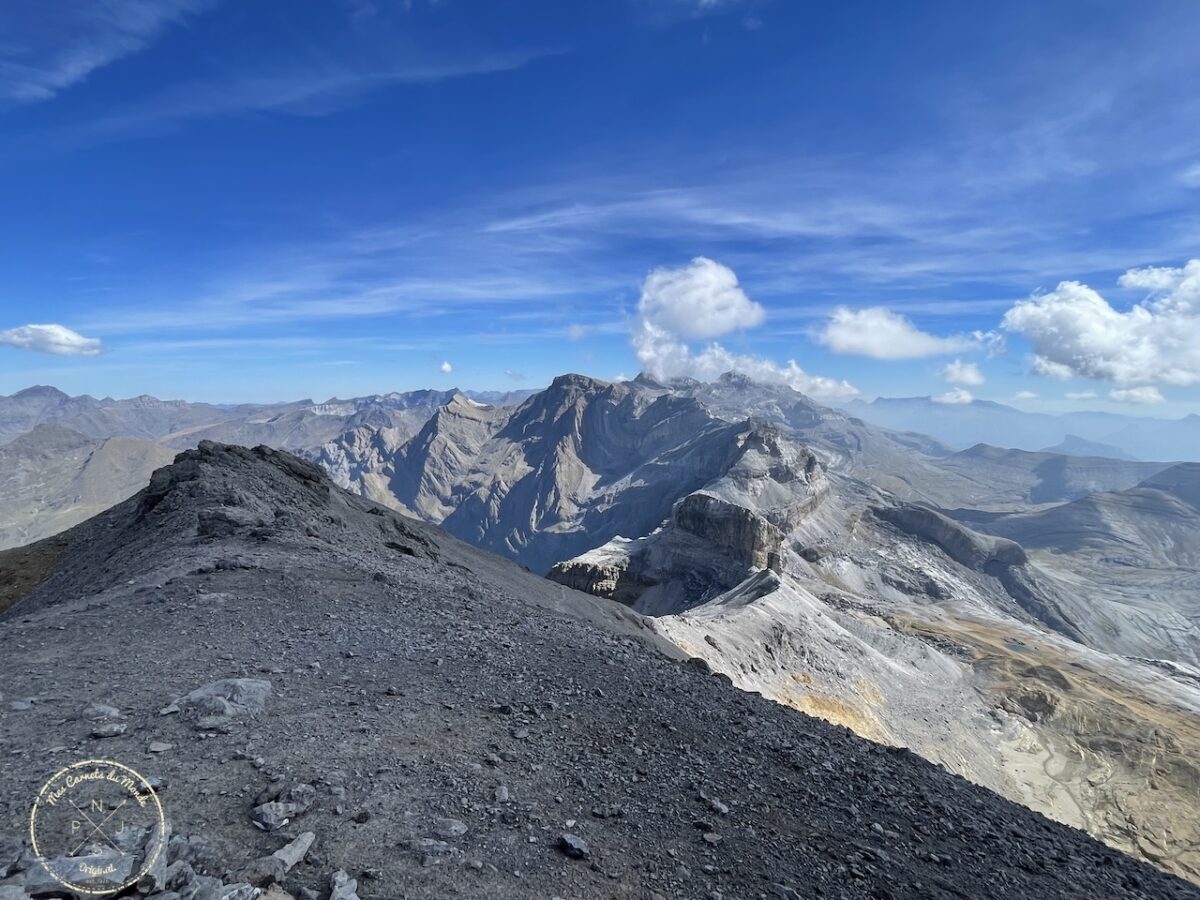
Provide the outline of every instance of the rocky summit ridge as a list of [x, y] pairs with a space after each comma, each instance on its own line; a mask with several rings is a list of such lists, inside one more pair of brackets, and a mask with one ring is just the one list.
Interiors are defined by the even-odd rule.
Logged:
[[[30, 800], [51, 772], [72, 760], [99, 756], [125, 761], [157, 782], [172, 831], [162, 868], [139, 889], [147, 898], [245, 900], [263, 898], [513, 897], [1194, 898], [1197, 889], [919, 759], [736, 688], [662, 639], [630, 608], [564, 588], [334, 485], [318, 467], [281, 452], [204, 443], [160, 470], [141, 493], [52, 540], [0, 554], [7, 611], [0, 618], [0, 755], [0, 894], [5, 900], [62, 895], [24, 846]], [[25, 576], [17, 589], [9, 576], [18, 565]]]

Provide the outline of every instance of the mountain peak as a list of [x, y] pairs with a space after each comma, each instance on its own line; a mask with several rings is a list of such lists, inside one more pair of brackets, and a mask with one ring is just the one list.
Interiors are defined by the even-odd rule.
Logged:
[[612, 383], [589, 376], [575, 373], [568, 373], [554, 378], [549, 389], [558, 390], [578, 389], [588, 391], [595, 391], [610, 387]]
[[17, 392], [11, 395], [12, 399], [50, 399], [62, 401], [70, 399], [69, 395], [53, 386], [45, 385], [34, 385]]
[[759, 385], [760, 383], [747, 374], [731, 370], [721, 374], [718, 379], [720, 383], [732, 386], [746, 388]]
[[654, 389], [664, 390], [669, 388], [669, 385], [657, 379], [645, 372], [640, 372], [630, 383]]
[[[280, 480], [297, 482], [309, 485], [328, 483], [328, 476], [319, 466], [287, 453], [261, 445], [249, 448], [203, 440], [196, 448], [179, 453], [172, 464], [156, 470], [143, 494], [151, 507], [171, 493], [182, 489], [193, 499], [212, 495], [223, 503], [240, 503], [248, 498], [236, 489], [277, 487]], [[275, 492], [266, 489], [252, 499], [265, 506]]]
[[1186, 462], [1174, 465], [1142, 481], [1137, 487], [1160, 490], [1172, 494], [1192, 506], [1200, 510], [1200, 463]]

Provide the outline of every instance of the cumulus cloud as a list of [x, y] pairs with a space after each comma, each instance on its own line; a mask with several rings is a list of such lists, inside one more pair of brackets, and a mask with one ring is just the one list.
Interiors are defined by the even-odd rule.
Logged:
[[1067, 392], [1065, 395], [1067, 399], [1074, 400], [1081, 400], [1094, 399], [1098, 397], [1098, 394], [1094, 391], [1081, 391], [1077, 392]]
[[678, 269], [661, 268], [653, 270], [644, 281], [638, 310], [644, 319], [664, 330], [686, 339], [706, 339], [759, 325], [766, 319], [763, 307], [749, 298], [740, 287], [735, 273], [728, 267], [705, 257], [695, 257], [689, 265]]
[[104, 352], [105, 348], [99, 339], [85, 337], [71, 329], [59, 324], [30, 324], [0, 331], [0, 344], [49, 354], [67, 356], [95, 356]]
[[1118, 388], [1164, 384], [1186, 386], [1200, 383], [1200, 259], [1193, 259], [1181, 268], [1155, 267], [1128, 270], [1120, 279], [1121, 287], [1146, 291], [1146, 298], [1121, 312], [1096, 291], [1077, 281], [1064, 281], [1053, 291], [1019, 302], [1006, 313], [1002, 325], [1006, 330], [1024, 335], [1034, 347], [1033, 367], [1037, 373], [1057, 378], [1084, 377], [1112, 382]]
[[758, 356], [734, 353], [714, 341], [697, 352], [686, 342], [692, 338], [711, 338], [763, 323], [766, 311], [743, 292], [732, 269], [700, 256], [681, 269], [655, 269], [645, 279], [631, 336], [633, 348], [645, 372], [658, 379], [689, 377], [708, 382], [731, 370], [763, 382], [784, 384], [820, 400], [846, 399], [860, 393], [849, 382], [808, 374], [793, 359], [782, 365]]
[[968, 386], [978, 386], [985, 383], [985, 379], [977, 364], [966, 362], [956, 358], [941, 369], [944, 378], [949, 384]]
[[443, 361], [439, 367], [440, 371], [444, 374], [449, 374], [453, 372], [453, 368], [452, 364], [448, 361]]
[[1039, 355], [1034, 355], [1032, 362], [1032, 367], [1035, 373], [1043, 376], [1060, 380], [1067, 380], [1075, 376], [1075, 370], [1069, 366], [1049, 359]]
[[940, 337], [921, 331], [906, 317], [883, 307], [872, 307], [856, 310], [840, 306], [816, 338], [836, 353], [863, 356], [881, 360], [913, 359], [962, 352], [978, 348], [985, 335]]
[[938, 403], [951, 405], [966, 404], [973, 402], [974, 398], [970, 392], [963, 388], [957, 388], [931, 398], [934, 402]]
[[1115, 401], [1136, 404], [1155, 404], [1164, 402], [1164, 397], [1156, 387], [1150, 386], [1141, 386], [1132, 388], [1114, 389], [1109, 392], [1109, 398]]
[[[1120, 286], [1132, 289], [1141, 289], [1151, 293], [1160, 293], [1172, 291], [1181, 285], [1186, 275], [1186, 268], [1162, 267], [1150, 266], [1128, 270], [1117, 279]], [[1194, 266], [1197, 261], [1191, 261]]]
[[1038, 393], [1026, 390], [1017, 391], [1013, 396], [1013, 400], [1020, 401], [1037, 399], [1040, 395]]

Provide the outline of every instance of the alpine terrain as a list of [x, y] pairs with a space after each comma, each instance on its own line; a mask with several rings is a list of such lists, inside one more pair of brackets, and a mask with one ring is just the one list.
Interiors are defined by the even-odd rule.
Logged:
[[655, 632], [730, 677], [735, 685], [840, 724], [881, 743], [907, 747], [978, 783], [1171, 871], [1200, 880], [1200, 718], [1200, 608], [1197, 604], [1197, 526], [1190, 466], [975, 446], [958, 453], [928, 437], [878, 428], [784, 388], [730, 375], [712, 383], [636, 381], [613, 383], [568, 374], [517, 407], [486, 407], [459, 396], [437, 411], [411, 440], [391, 450], [383, 433], [334, 442], [353, 462], [332, 467], [359, 493], [440, 526], [469, 543], [500, 553], [569, 587], [619, 601], [650, 617]]
[[[714, 382], [636, 380], [613, 383], [567, 374], [534, 394], [480, 398], [459, 391], [417, 392], [240, 411], [231, 419], [180, 429], [178, 418], [224, 415], [232, 408], [140, 401], [88, 401], [42, 390], [37, 410], [23, 391], [23, 434], [4, 447], [13, 498], [3, 505], [9, 547], [53, 534], [135, 491], [185, 438], [219, 430], [236, 439], [260, 435], [317, 462], [341, 488], [525, 566], [535, 594], [557, 590], [534, 575], [621, 604], [659, 644], [703, 661], [738, 686], [890, 746], [904, 747], [966, 778], [1182, 877], [1200, 881], [1200, 769], [1200, 577], [1195, 548], [1200, 530], [1195, 465], [975, 445], [958, 451], [919, 433], [889, 431], [812, 401], [789, 388], [730, 374]], [[24, 592], [67, 539], [63, 535], [16, 551], [12, 592]], [[90, 438], [51, 421], [82, 428], [136, 431], [144, 437]]]
[[[139, 494], [57, 537], [0, 556], [6, 611], [0, 619], [4, 779], [0, 787], [0, 890], [5, 898], [64, 896], [26, 844], [30, 798], [63, 760], [91, 757], [127, 759], [156, 784], [169, 818], [168, 848], [138, 885], [148, 898], [564, 897], [1179, 898], [1200, 896], [1195, 888], [897, 748], [884, 746], [731, 685], [700, 659], [688, 659], [630, 606], [568, 590], [337, 487], [315, 465], [264, 447], [251, 450], [205, 442], [158, 471]], [[773, 464], [770, 480], [806, 495], [832, 476], [805, 454]], [[742, 483], [774, 452], [769, 441], [739, 434]], [[155, 836], [125, 828], [119, 848], [134, 858]], [[117, 844], [88, 858], [117, 859]], [[769, 566], [756, 579], [778, 578]]]
[[[216, 439], [253, 446], [259, 444], [316, 454], [328, 445], [324, 462], [340, 483], [360, 476], [351, 460], [368, 456], [367, 441], [389, 451], [410, 438], [433, 412], [460, 394], [427, 390], [318, 402], [307, 400], [275, 404], [229, 406], [161, 400], [147, 396], [125, 399], [72, 397], [52, 387], [36, 386], [0, 399], [0, 541], [0, 549], [19, 546], [59, 532], [128, 497], [144, 486], [153, 470], [169, 462], [177, 450], [196, 446], [202, 439]], [[523, 400], [528, 392], [486, 395], [493, 403]], [[338, 454], [337, 447], [350, 442], [351, 452]]]

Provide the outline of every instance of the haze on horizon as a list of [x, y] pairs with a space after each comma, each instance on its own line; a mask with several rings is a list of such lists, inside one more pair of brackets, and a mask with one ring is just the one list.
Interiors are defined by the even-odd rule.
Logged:
[[0, 10], [0, 194], [5, 206], [0, 331], [0, 394], [43, 382], [73, 393], [235, 402], [360, 395], [426, 387], [512, 390], [542, 386], [564, 370], [610, 379], [639, 372], [709, 378], [731, 369], [789, 384], [826, 403], [877, 395], [996, 400], [1033, 411], [1100, 409], [1173, 418], [1200, 411], [1200, 104], [1191, 86], [1200, 74], [1200, 18], [1193, 3], [930, 4], [914, 9], [736, 0], [617, 0], [597, 4], [448, 2], [279, 4], [169, 0], [153, 5], [75, 1], [54, 6], [19, 1]]

